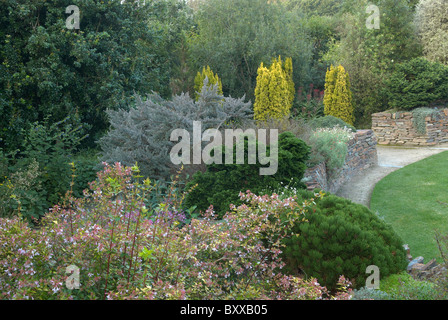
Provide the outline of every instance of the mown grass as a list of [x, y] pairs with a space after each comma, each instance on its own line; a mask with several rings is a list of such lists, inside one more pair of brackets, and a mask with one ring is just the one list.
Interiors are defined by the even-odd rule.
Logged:
[[448, 234], [448, 150], [420, 161], [393, 172], [380, 181], [375, 187], [371, 198], [370, 207], [374, 212], [378, 212], [395, 230], [405, 243], [409, 244], [412, 257], [423, 256], [426, 262], [433, 258], [439, 260], [440, 256], [435, 238], [435, 230], [444, 234]]

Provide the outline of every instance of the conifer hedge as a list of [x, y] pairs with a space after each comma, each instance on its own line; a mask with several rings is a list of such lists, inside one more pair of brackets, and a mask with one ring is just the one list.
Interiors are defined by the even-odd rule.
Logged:
[[396, 69], [391, 76], [386, 82], [386, 93], [388, 97], [390, 107], [399, 110], [411, 110], [416, 108], [429, 106], [433, 103], [440, 104], [447, 104], [448, 100], [448, 67], [438, 62], [431, 62], [424, 58], [416, 58], [397, 65]]

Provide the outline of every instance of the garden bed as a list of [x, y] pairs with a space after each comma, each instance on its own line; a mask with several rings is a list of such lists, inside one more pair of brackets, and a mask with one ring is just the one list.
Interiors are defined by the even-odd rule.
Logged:
[[377, 163], [377, 155], [376, 146], [377, 142], [372, 130], [358, 130], [355, 134], [353, 139], [347, 142], [348, 150], [344, 165], [340, 169], [334, 170], [330, 170], [326, 167], [325, 162], [322, 162], [317, 165], [307, 169], [305, 173], [305, 183], [308, 190], [320, 189], [334, 193], [346, 182], [359, 173]]

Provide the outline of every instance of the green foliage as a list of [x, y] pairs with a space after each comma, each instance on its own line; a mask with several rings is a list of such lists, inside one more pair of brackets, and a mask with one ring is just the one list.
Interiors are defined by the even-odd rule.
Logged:
[[324, 111], [325, 115], [331, 115], [341, 119], [353, 126], [354, 120], [354, 109], [349, 77], [342, 65], [337, 67], [331, 66], [326, 75], [325, 82], [325, 93], [323, 101], [324, 103]]
[[287, 6], [292, 8], [294, 7], [298, 7], [308, 14], [319, 15], [332, 15], [336, 14], [343, 9], [343, 1], [337, 0], [286, 0]]
[[[280, 299], [285, 300], [348, 299], [350, 295], [347, 281], [341, 276], [337, 281], [341, 291], [331, 293], [313, 279], [305, 280], [297, 277], [284, 275], [279, 272], [283, 264], [279, 256], [281, 252], [281, 239], [291, 236], [286, 226], [292, 223], [303, 223], [303, 209], [306, 205], [291, 199], [280, 200], [276, 197], [260, 196], [248, 193], [240, 198], [246, 203], [229, 213], [221, 225], [213, 220], [213, 214], [209, 211], [200, 219], [194, 219], [184, 225], [185, 218], [176, 199], [165, 198], [154, 211], [145, 207], [145, 200], [154, 188], [150, 180], [140, 181], [138, 166], [126, 167], [116, 164], [113, 168], [106, 165], [82, 200], [67, 196], [64, 206], [56, 206], [43, 218], [40, 228], [33, 229], [20, 219], [0, 219], [0, 294], [1, 300], [103, 300], [107, 299], [176, 300]], [[78, 268], [73, 276], [79, 276], [79, 288], [69, 288], [68, 267], [73, 265]]]
[[361, 287], [363, 288], [353, 290], [353, 296], [350, 300], [390, 300], [390, 296], [385, 292], [381, 290], [376, 289], [372, 289], [364, 287]]
[[433, 62], [439, 62], [448, 66], [448, 23], [446, 19], [446, 14], [448, 11], [448, 3], [443, 0], [420, 0], [416, 8], [415, 20], [420, 41], [423, 43], [423, 53], [424, 57]]
[[423, 58], [416, 58], [398, 65], [388, 81], [386, 82], [387, 86], [387, 94], [389, 102], [389, 106], [398, 110], [408, 110], [420, 107], [427, 107], [433, 104], [443, 104], [448, 102], [448, 67], [436, 62], [431, 62]]
[[[47, 212], [48, 208], [58, 203], [71, 188], [72, 178], [72, 167], [70, 163], [74, 160], [72, 156], [83, 139], [83, 128], [78, 122], [67, 117], [62, 121], [52, 124], [35, 122], [28, 131], [24, 133], [25, 139], [22, 149], [16, 157], [7, 159], [8, 182], [3, 187], [7, 186], [10, 201], [4, 204], [3, 211], [7, 211], [2, 216], [20, 213], [29, 222], [33, 218], [38, 219]], [[82, 189], [87, 187], [87, 183], [95, 178], [94, 171], [98, 168], [87, 168], [86, 163], [81, 162], [76, 181], [74, 185], [78, 195], [82, 194]]]
[[317, 13], [314, 15], [304, 17], [304, 28], [312, 44], [312, 60], [310, 70], [310, 83], [314, 84], [318, 88], [323, 89], [325, 84], [325, 78], [326, 70], [330, 67], [330, 63], [323, 58], [328, 51], [334, 39], [339, 37], [337, 30], [338, 30], [338, 18], [335, 16], [322, 15], [321, 13]]
[[257, 73], [257, 84], [255, 88], [254, 119], [263, 121], [270, 118], [279, 119], [289, 116], [290, 111], [294, 98], [294, 84], [292, 80], [292, 62], [291, 58], [287, 58], [284, 65], [283, 64], [280, 56], [278, 59], [273, 59], [271, 66], [267, 68], [261, 63]]
[[[273, 175], [260, 175], [259, 169], [264, 166], [258, 161], [254, 164], [248, 164], [249, 143], [248, 139], [244, 139], [245, 164], [224, 164], [214, 164], [207, 165], [207, 169], [205, 173], [197, 172], [186, 186], [186, 190], [194, 189], [187, 194], [185, 201], [187, 207], [197, 205], [198, 210], [205, 211], [211, 204], [220, 218], [229, 210], [230, 204], [239, 204], [239, 192], [245, 192], [249, 190], [253, 192], [259, 192], [269, 187], [274, 187], [281, 183], [286, 183], [293, 179], [297, 182], [297, 187], [305, 187], [300, 181], [306, 169], [305, 162], [309, 155], [309, 147], [301, 140], [297, 138], [290, 132], [284, 132], [279, 135], [278, 148], [278, 171]], [[234, 159], [236, 157], [237, 145], [235, 145], [232, 151]], [[223, 160], [229, 150], [223, 149]], [[256, 141], [257, 149], [262, 142]], [[270, 147], [266, 145], [267, 153], [270, 152]]]
[[323, 100], [324, 92], [323, 90], [315, 89], [313, 84], [311, 84], [307, 93], [303, 92], [303, 87], [299, 87], [296, 98], [293, 105], [293, 109], [292, 113], [295, 118], [312, 119], [324, 116], [324, 109]]
[[[91, 125], [90, 136], [84, 143], [91, 145], [107, 128], [106, 108], [124, 107], [133, 103], [132, 97], [134, 92], [141, 93], [156, 91], [165, 97], [170, 95], [169, 81], [172, 65], [172, 50], [178, 41], [174, 36], [179, 31], [167, 29], [176, 20], [162, 17], [167, 12], [160, 10], [167, 0], [145, 1], [149, 4], [141, 6], [138, 1], [80, 1], [58, 0], [40, 1], [36, 0], [26, 1], [5, 0], [0, 2], [0, 106], [0, 138], [6, 151], [14, 150], [22, 144], [24, 137], [21, 133], [22, 128], [27, 128], [36, 121], [41, 121], [48, 116], [50, 123], [60, 121], [68, 115], [78, 112], [82, 122]], [[77, 5], [80, 9], [80, 29], [68, 30], [65, 24], [68, 17], [64, 9], [70, 5]]]
[[352, 132], [356, 132], [356, 128], [345, 122], [342, 119], [329, 115], [328, 116], [318, 117], [313, 119], [309, 121], [308, 122], [312, 128], [333, 128], [337, 126], [341, 127], [342, 128], [346, 127], [352, 131]]
[[[287, 264], [287, 271], [295, 273], [301, 271], [309, 277], [316, 277], [321, 284], [330, 284], [342, 274], [353, 283], [353, 288], [360, 288], [364, 286], [367, 275], [366, 270], [367, 266], [374, 265], [379, 267], [382, 277], [405, 270], [407, 263], [406, 254], [401, 240], [396, 234], [393, 229], [366, 207], [333, 195], [329, 195], [317, 201], [313, 210], [308, 210], [305, 216], [309, 223], [301, 225], [295, 225], [292, 230], [297, 236], [285, 241], [284, 259]], [[306, 199], [312, 197], [312, 193], [302, 191], [302, 197]]]
[[426, 134], [426, 117], [431, 117], [435, 120], [437, 120], [440, 115], [440, 111], [436, 109], [426, 108], [419, 108], [412, 110], [413, 118], [413, 125], [417, 131], [418, 133], [423, 135]]
[[265, 65], [270, 64], [272, 57], [280, 56], [291, 57], [294, 68], [293, 79], [296, 86], [304, 85], [310, 82], [310, 66], [312, 55], [312, 49], [311, 44], [305, 32], [303, 15], [298, 11], [289, 11], [279, 2], [269, 2], [265, 0], [212, 0], [203, 1], [195, 17], [197, 28], [190, 38], [189, 44], [190, 62], [197, 70], [208, 64], [222, 79], [224, 94], [239, 98], [245, 94], [248, 99], [254, 102], [254, 90], [256, 85], [257, 71], [262, 61]]
[[5, 218], [11, 218], [19, 214], [30, 222], [31, 217], [38, 218], [42, 213], [48, 209], [41, 181], [42, 172], [39, 168], [39, 165], [35, 159], [31, 159], [28, 165], [17, 169], [14, 173], [7, 172], [8, 176], [2, 176], [0, 187], [0, 217]]
[[428, 281], [423, 281], [414, 279], [411, 275], [406, 272], [402, 272], [402, 273], [390, 275], [382, 280], [380, 280], [380, 290], [386, 292], [389, 296], [391, 300], [437, 300], [441, 298], [440, 292], [436, 284]]
[[196, 101], [199, 99], [199, 95], [203, 87], [205, 78], [208, 78], [208, 85], [217, 85], [218, 87], [218, 94], [222, 95], [223, 94], [222, 89], [222, 84], [220, 79], [217, 74], [215, 75], [208, 65], [207, 68], [203, 66], [202, 72], [198, 72], [194, 80], [194, 86]]

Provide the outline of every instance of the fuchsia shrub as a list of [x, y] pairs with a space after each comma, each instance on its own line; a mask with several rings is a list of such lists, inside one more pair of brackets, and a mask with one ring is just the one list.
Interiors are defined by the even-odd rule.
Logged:
[[[149, 180], [140, 181], [137, 167], [124, 167], [117, 163], [113, 166], [105, 166], [82, 199], [76, 199], [68, 195], [64, 204], [53, 207], [42, 220], [40, 228], [32, 229], [18, 217], [11, 219], [0, 219], [0, 299], [348, 299], [350, 295], [349, 282], [340, 277], [341, 291], [332, 296], [314, 279], [306, 280], [280, 273], [284, 264], [279, 257], [282, 248], [281, 239], [291, 236], [289, 226], [297, 222], [307, 223], [303, 217], [303, 207], [312, 206], [312, 202], [300, 204], [293, 198], [280, 200], [277, 195], [267, 196], [258, 196], [248, 192], [240, 195], [245, 204], [231, 209], [221, 221], [214, 219], [213, 208], [209, 208], [202, 218], [186, 223], [185, 216], [180, 209], [182, 198], [174, 194], [152, 212], [145, 207], [145, 202], [153, 187]], [[65, 269], [72, 264], [79, 268], [80, 285], [78, 289], [69, 289], [66, 282], [69, 276]]]

